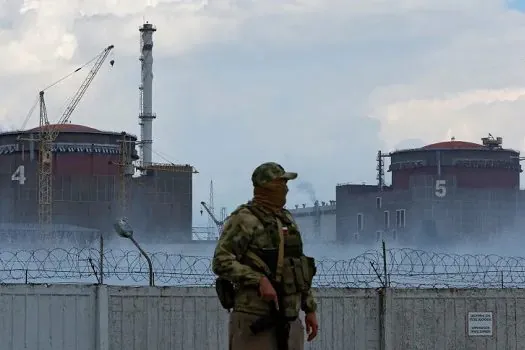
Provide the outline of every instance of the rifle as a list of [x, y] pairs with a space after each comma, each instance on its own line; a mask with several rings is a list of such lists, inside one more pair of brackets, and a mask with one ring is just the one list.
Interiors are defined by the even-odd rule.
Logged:
[[290, 334], [290, 319], [287, 318], [284, 313], [284, 306], [282, 302], [282, 298], [283, 294], [281, 289], [281, 285], [276, 283], [272, 280], [270, 280], [277, 293], [279, 308], [277, 310], [275, 303], [271, 301], [271, 310], [269, 316], [263, 316], [254, 321], [250, 326], [250, 329], [254, 335], [272, 328], [275, 327], [277, 343], [277, 350], [288, 350], [288, 342]]
[[[278, 310], [273, 300], [270, 304], [270, 316], [263, 316], [254, 321], [250, 326], [251, 331], [255, 335], [259, 333], [272, 328], [275, 327], [277, 342], [278, 346], [278, 350], [288, 350], [288, 342], [290, 331], [290, 319], [284, 314], [285, 306], [283, 303], [284, 293], [282, 283], [277, 282], [273, 277], [274, 273], [270, 274], [264, 273], [272, 285], [277, 294], [278, 304]], [[262, 250], [263, 262], [269, 269], [269, 271], [277, 271], [278, 250], [271, 248]]]
[[277, 294], [278, 304], [278, 309], [273, 301], [270, 306], [271, 309], [270, 316], [264, 316], [254, 321], [250, 326], [251, 331], [255, 335], [270, 328], [275, 327], [277, 342], [277, 346], [278, 350], [288, 350], [288, 344], [290, 332], [290, 321], [294, 320], [285, 316], [285, 306], [283, 302], [284, 291], [282, 281], [276, 281], [275, 277], [279, 269], [282, 268], [284, 249], [284, 244], [283, 229], [281, 221], [277, 217], [277, 224], [280, 238], [278, 249], [270, 248], [262, 249], [262, 265], [267, 265], [270, 275], [265, 273]]

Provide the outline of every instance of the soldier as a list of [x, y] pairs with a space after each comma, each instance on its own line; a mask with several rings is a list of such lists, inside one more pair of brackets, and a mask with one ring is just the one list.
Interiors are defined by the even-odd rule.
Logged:
[[233, 212], [225, 223], [215, 251], [212, 266], [213, 272], [217, 275], [216, 288], [219, 299], [224, 308], [233, 310], [230, 315], [229, 330], [229, 350], [304, 350], [305, 330], [301, 321], [298, 317], [300, 310], [304, 310], [307, 340], [311, 341], [316, 337], [318, 330], [316, 314], [317, 305], [312, 295], [311, 284], [316, 271], [314, 259], [304, 255], [300, 232], [290, 212], [284, 209], [288, 190], [287, 182], [297, 178], [297, 173], [286, 172], [279, 164], [271, 162], [262, 164], [255, 169], [252, 176], [254, 195], [252, 200], [240, 206]]

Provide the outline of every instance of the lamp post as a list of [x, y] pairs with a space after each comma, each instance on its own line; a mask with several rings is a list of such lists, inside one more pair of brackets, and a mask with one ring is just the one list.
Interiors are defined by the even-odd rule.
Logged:
[[148, 263], [149, 269], [149, 286], [154, 286], [154, 275], [152, 262], [150, 258], [144, 250], [140, 246], [133, 236], [133, 230], [130, 224], [128, 223], [126, 218], [121, 218], [114, 224], [114, 228], [117, 234], [121, 237], [131, 240], [136, 247], [144, 257]]

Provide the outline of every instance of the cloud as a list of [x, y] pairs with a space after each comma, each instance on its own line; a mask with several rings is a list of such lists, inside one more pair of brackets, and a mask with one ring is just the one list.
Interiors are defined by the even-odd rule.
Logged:
[[[410, 99], [399, 102], [391, 103], [381, 107], [376, 111], [375, 115], [380, 116], [383, 129], [383, 139], [392, 144], [396, 143], [399, 137], [404, 138], [418, 136], [428, 141], [435, 142], [454, 136], [458, 139], [477, 141], [488, 133], [493, 133], [509, 135], [514, 145], [523, 135], [520, 130], [512, 130], [512, 125], [518, 122], [520, 118], [520, 113], [516, 106], [525, 106], [525, 88], [516, 88], [468, 91], [439, 98], [427, 99]], [[417, 130], [407, 128], [408, 125], [418, 125]]]
[[[214, 179], [216, 208], [225, 205], [230, 209], [251, 196], [250, 174], [253, 168], [263, 161], [274, 160], [299, 173], [300, 181], [311, 183], [319, 200], [334, 199], [336, 182], [375, 182], [375, 156], [378, 149], [388, 151], [400, 144], [428, 143], [454, 137], [475, 141], [489, 133], [504, 136], [507, 147], [522, 148], [525, 136], [518, 126], [523, 108], [525, 37], [525, 16], [499, 0], [430, 1], [400, 0], [345, 1], [341, 0], [250, 1], [233, 0], [183, 1], [29, 0], [4, 2], [0, 6], [0, 43], [5, 48], [0, 61], [0, 73], [4, 79], [0, 84], [0, 124], [20, 127], [39, 90], [85, 63], [109, 44], [115, 45], [111, 59], [115, 59], [115, 66], [104, 65], [72, 116], [70, 121], [104, 129], [138, 133], [139, 27], [145, 19], [156, 25], [154, 53], [154, 110], [158, 116], [154, 123], [154, 144], [157, 160], [164, 161], [158, 154], [177, 163], [193, 163], [200, 172], [195, 181], [195, 214], [200, 200], [207, 200], [209, 180]], [[84, 70], [46, 92], [50, 120], [57, 120], [67, 100], [79, 86], [86, 74]], [[303, 199], [292, 187], [290, 206]], [[39, 121], [34, 114], [27, 126], [33, 126]]]

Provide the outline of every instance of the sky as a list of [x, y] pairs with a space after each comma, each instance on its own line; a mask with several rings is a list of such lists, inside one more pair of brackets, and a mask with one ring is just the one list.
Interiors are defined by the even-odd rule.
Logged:
[[[140, 70], [138, 28], [146, 19], [159, 29], [154, 35], [154, 112], [158, 115], [153, 125], [154, 161], [193, 164], [199, 172], [194, 178], [194, 225], [206, 224], [207, 216], [199, 214], [199, 202], [209, 198], [210, 183], [213, 179], [216, 211], [224, 205], [229, 212], [252, 196], [250, 177], [254, 168], [262, 162], [277, 161], [290, 171], [297, 171], [300, 177], [290, 185], [289, 205], [313, 202], [308, 187], [314, 190], [316, 200], [334, 200], [336, 183], [375, 183], [375, 157], [378, 150], [387, 151], [451, 139], [478, 142], [489, 133], [504, 137], [504, 146], [522, 151], [525, 147], [525, 57], [525, 1], [521, 0], [372, 0], [360, 1], [326, 0], [182, 0], [178, 1], [100, 0], [5, 0], [0, 3], [0, 75], [0, 128], [7, 130], [38, 125], [36, 112], [24, 123], [39, 90], [84, 64], [112, 43], [115, 48], [70, 119], [72, 123], [88, 125], [103, 130], [126, 131], [140, 136], [138, 123]], [[88, 71], [81, 71], [45, 93], [50, 121], [57, 121], [69, 97], [75, 92]]]

